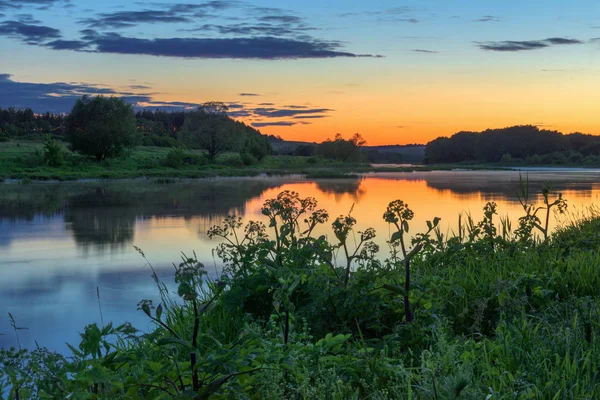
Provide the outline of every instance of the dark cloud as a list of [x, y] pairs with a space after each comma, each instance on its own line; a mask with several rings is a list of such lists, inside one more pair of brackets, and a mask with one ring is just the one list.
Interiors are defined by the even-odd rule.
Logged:
[[146, 90], [151, 89], [151, 87], [146, 85], [134, 84], [135, 85], [131, 85], [127, 86], [131, 89], [136, 90]]
[[90, 44], [94, 45], [96, 52], [103, 53], [150, 55], [156, 56], [190, 58], [202, 58], [261, 59], [266, 60], [289, 59], [318, 58], [351, 57], [380, 57], [367, 54], [358, 54], [342, 51], [340, 42], [328, 42], [316, 40], [305, 41], [272, 37], [232, 38], [215, 39], [211, 38], [182, 38], [148, 39], [125, 37], [115, 33], [90, 38]]
[[45, 46], [55, 50], [82, 50], [89, 46], [89, 43], [87, 42], [75, 40], [56, 40], [45, 44]]
[[304, 20], [303, 19], [297, 16], [291, 15], [266, 15], [268, 16], [264, 16], [257, 18], [261, 21], [268, 22], [274, 22], [288, 24], [296, 23], [296, 24], [300, 23]]
[[243, 23], [239, 24], [218, 25], [214, 24], [206, 24], [190, 29], [181, 29], [180, 32], [204, 32], [213, 31], [223, 35], [263, 36], [273, 36], [277, 37], [284, 36], [289, 36], [296, 37], [311, 29], [305, 26], [276, 25], [264, 23], [260, 24], [252, 24]]
[[18, 14], [13, 16], [20, 22], [26, 24], [41, 24], [42, 22], [34, 18], [32, 14]]
[[247, 97], [252, 97], [261, 96], [260, 94], [254, 93], [240, 93], [237, 95]]
[[95, 18], [84, 19], [80, 21], [83, 24], [96, 29], [124, 28], [133, 27], [142, 23], [184, 23], [193, 21], [190, 17], [184, 16], [180, 16], [170, 11], [147, 10], [143, 11], [122, 11], [118, 12], [101, 14]]
[[0, 23], [0, 36], [5, 36], [19, 39], [29, 44], [39, 44], [49, 40], [61, 38], [61, 34], [59, 30], [47, 26], [28, 24], [18, 21], [10, 20]]
[[437, 51], [435, 51], [423, 49], [412, 49], [411, 51], [420, 53], [435, 54], [440, 53]]
[[474, 21], [477, 22], [498, 22], [501, 20], [500, 17], [491, 15], [486, 15]]
[[489, 42], [475, 42], [480, 49], [488, 51], [512, 52], [534, 50], [549, 47], [555, 45], [565, 45], [582, 44], [582, 41], [575, 39], [555, 37], [542, 40], [522, 41], [511, 41]]
[[68, 0], [0, 0], [0, 10], [16, 9], [20, 9], [24, 7], [36, 7], [44, 9], [56, 4], [68, 4], [71, 2]]
[[154, 3], [155, 8], [151, 9], [128, 11], [119, 11], [107, 13], [102, 13], [92, 17], [80, 20], [81, 23], [92, 28], [104, 30], [109, 29], [117, 29], [134, 27], [141, 24], [163, 24], [190, 23], [199, 18], [214, 17], [219, 17], [211, 13], [238, 6], [242, 3], [235, 1], [209, 1], [197, 4], [180, 3], [174, 4], [158, 3]]
[[275, 121], [271, 122], [253, 122], [251, 125], [255, 127], [260, 127], [279, 126], [292, 126], [298, 124], [297, 122], [289, 121]]
[[51, 112], [62, 113], [70, 111], [76, 100], [85, 94], [94, 95], [112, 95], [119, 96], [133, 103], [151, 101], [150, 96], [128, 92], [118, 92], [110, 88], [100, 86], [91, 84], [58, 82], [54, 83], [40, 83], [20, 82], [12, 80], [11, 74], [0, 74], [0, 107], [6, 108], [12, 106], [19, 108], [24, 108], [28, 107], [37, 112]]
[[330, 112], [335, 110], [324, 108], [305, 109], [279, 108], [257, 108], [253, 109], [253, 113], [258, 116], [262, 117], [271, 118], [279, 118], [294, 117], [299, 115], [316, 114], [322, 114]]
[[328, 115], [301, 115], [299, 116], [295, 116], [294, 119], [316, 119], [327, 118], [330, 116]]

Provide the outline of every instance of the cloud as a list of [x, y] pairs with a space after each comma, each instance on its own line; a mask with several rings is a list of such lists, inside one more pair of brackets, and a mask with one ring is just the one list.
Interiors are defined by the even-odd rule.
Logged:
[[275, 121], [271, 122], [253, 122], [251, 125], [255, 127], [260, 127], [279, 126], [292, 126], [298, 124], [297, 122], [289, 121]]
[[330, 112], [335, 110], [324, 108], [306, 109], [290, 108], [253, 108], [253, 113], [258, 116], [269, 118], [279, 118], [294, 117], [298, 115], [315, 114], [321, 114]]
[[477, 22], [498, 22], [502, 19], [500, 17], [491, 15], [486, 15], [474, 21]]
[[511, 52], [533, 50], [550, 47], [556, 45], [567, 45], [582, 44], [582, 41], [575, 39], [555, 37], [542, 40], [522, 41], [510, 41], [488, 42], [476, 42], [476, 44], [480, 49], [488, 51]]
[[342, 51], [340, 42], [330, 42], [315, 40], [299, 40], [270, 37], [228, 38], [180, 38], [148, 39], [125, 37], [115, 33], [111, 33], [90, 38], [90, 44], [95, 47], [95, 52], [102, 53], [130, 54], [185, 58], [240, 59], [259, 59], [266, 60], [318, 58], [353, 57], [380, 57], [375, 55], [365, 54], [358, 54]]
[[151, 101], [151, 97], [146, 94], [141, 94], [129, 92], [118, 92], [110, 88], [92, 84], [59, 82], [53, 83], [36, 83], [13, 81], [11, 74], [0, 74], [0, 107], [4, 108], [13, 106], [19, 108], [31, 108], [37, 112], [44, 112], [48, 111], [58, 113], [62, 113], [70, 111], [76, 100], [85, 94], [92, 95], [113, 95], [121, 97], [132, 103]]
[[435, 51], [423, 49], [412, 49], [411, 51], [415, 52], [431, 54], [436, 54], [440, 52], [436, 51]]
[[82, 50], [89, 47], [89, 43], [83, 41], [75, 40], [56, 40], [45, 44], [45, 46], [50, 48], [54, 50]]
[[328, 115], [298, 115], [300, 116], [295, 116], [294, 119], [317, 119], [326, 118], [330, 116]]
[[240, 93], [237, 95], [247, 97], [252, 97], [261, 96], [260, 94], [254, 93]]
[[304, 26], [276, 25], [264, 23], [260, 24], [252, 24], [242, 23], [240, 24], [219, 25], [213, 24], [206, 24], [190, 29], [181, 29], [180, 32], [193, 32], [214, 31], [220, 34], [225, 35], [261, 36], [284, 36], [299, 37], [312, 28]]
[[177, 16], [167, 11], [156, 11], [149, 10], [145, 11], [127, 11], [102, 14], [97, 18], [90, 18], [81, 20], [80, 22], [92, 28], [100, 29], [133, 27], [142, 23], [174, 23], [191, 22], [192, 20], [187, 17]]
[[33, 6], [44, 9], [49, 7], [53, 5], [62, 3], [64, 4], [68, 4], [71, 2], [68, 0], [0, 0], [0, 10], [16, 9], [20, 9], [24, 7], [31, 7]]
[[117, 29], [134, 27], [141, 24], [163, 24], [190, 23], [199, 18], [214, 17], [218, 17], [212, 12], [219, 11], [238, 6], [240, 3], [236, 1], [210, 1], [198, 4], [178, 3], [174, 4], [156, 3], [152, 4], [157, 8], [152, 9], [125, 11], [118, 11], [107, 13], [101, 13], [93, 17], [82, 19], [79, 22], [92, 28], [104, 30], [109, 29]]
[[4, 36], [19, 39], [29, 44], [39, 44], [48, 40], [60, 38], [62, 36], [59, 30], [46, 26], [40, 25], [28, 24], [18, 21], [11, 20], [0, 23], [0, 36]]

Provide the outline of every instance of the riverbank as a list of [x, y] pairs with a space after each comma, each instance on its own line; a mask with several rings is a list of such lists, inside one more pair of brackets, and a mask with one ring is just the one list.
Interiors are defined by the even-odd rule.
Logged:
[[269, 176], [299, 174], [314, 179], [356, 178], [360, 174], [379, 172], [413, 172], [463, 170], [534, 170], [579, 168], [588, 169], [594, 166], [568, 165], [523, 165], [468, 163], [448, 164], [423, 164], [407, 165], [352, 163], [342, 163], [318, 157], [286, 156], [281, 155], [267, 156], [262, 160], [245, 165], [243, 159], [237, 154], [222, 154], [213, 163], [206, 162], [201, 151], [185, 150], [186, 160], [176, 164], [172, 161], [171, 148], [152, 147], [142, 146], [132, 149], [126, 156], [99, 162], [67, 151], [62, 165], [55, 167], [42, 163], [43, 145], [40, 141], [9, 141], [0, 144], [0, 182], [61, 181], [116, 180], [142, 178], [159, 179], [196, 179], [216, 177], [247, 177], [265, 175]]

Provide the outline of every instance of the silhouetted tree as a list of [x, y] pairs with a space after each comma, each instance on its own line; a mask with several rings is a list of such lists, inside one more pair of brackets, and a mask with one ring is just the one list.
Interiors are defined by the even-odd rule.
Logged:
[[317, 146], [317, 153], [323, 157], [345, 162], [354, 161], [361, 161], [363, 155], [360, 148], [366, 144], [366, 142], [358, 132], [354, 134], [351, 139], [346, 140], [338, 133], [333, 140], [329, 139], [323, 142]]

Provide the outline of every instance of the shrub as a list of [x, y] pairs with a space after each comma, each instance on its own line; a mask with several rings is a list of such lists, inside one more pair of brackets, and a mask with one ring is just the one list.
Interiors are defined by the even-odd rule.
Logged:
[[60, 167], [64, 162], [65, 156], [63, 147], [56, 142], [56, 140], [49, 135], [47, 135], [43, 145], [43, 160], [44, 164], [54, 167]]
[[184, 150], [180, 148], [172, 148], [167, 154], [162, 164], [168, 167], [175, 168], [180, 168], [186, 165], [202, 165], [206, 164], [206, 158], [201, 155], [197, 154], [189, 153]]
[[258, 163], [259, 161], [258, 159], [251, 154], [249, 153], [243, 152], [245, 153], [241, 153], [240, 156], [242, 163], [246, 166], [254, 165]]

